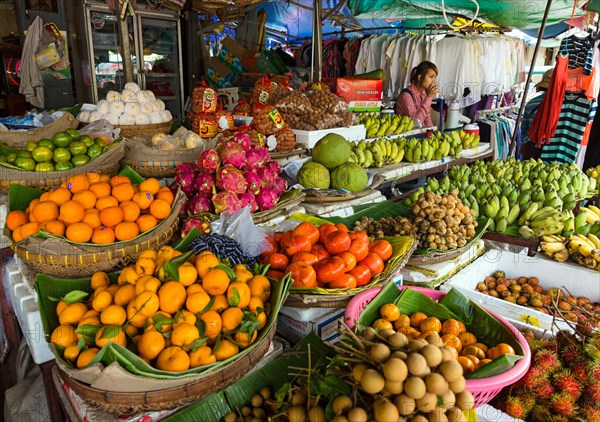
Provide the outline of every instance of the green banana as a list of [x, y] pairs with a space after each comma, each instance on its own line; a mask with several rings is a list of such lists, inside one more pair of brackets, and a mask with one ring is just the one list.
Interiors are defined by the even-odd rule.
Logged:
[[514, 223], [519, 215], [520, 211], [520, 207], [518, 203], [513, 205], [508, 214], [506, 218], [507, 225]]
[[535, 202], [529, 205], [529, 206], [525, 211], [520, 217], [517, 223], [521, 226], [525, 225], [526, 223], [531, 217], [538, 209], [538, 204], [539, 203]]

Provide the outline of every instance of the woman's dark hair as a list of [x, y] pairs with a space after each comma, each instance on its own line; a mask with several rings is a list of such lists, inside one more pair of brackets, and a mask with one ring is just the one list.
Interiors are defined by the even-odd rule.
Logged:
[[415, 83], [419, 81], [419, 76], [421, 77], [421, 81], [425, 77], [430, 69], [434, 71], [438, 75], [438, 70], [435, 64], [429, 61], [422, 61], [419, 65], [415, 67], [411, 70], [410, 79], [410, 83]]

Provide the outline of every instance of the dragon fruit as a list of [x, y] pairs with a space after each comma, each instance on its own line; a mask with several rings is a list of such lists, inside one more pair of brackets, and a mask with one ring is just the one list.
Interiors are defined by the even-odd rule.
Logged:
[[247, 171], [243, 174], [248, 184], [247, 187], [247, 191], [254, 195], [258, 193], [260, 190], [262, 186], [262, 179], [261, 179], [256, 171]]
[[209, 195], [213, 194], [213, 191], [215, 183], [215, 178], [214, 174], [206, 173], [201, 171], [195, 178], [194, 183], [194, 187], [196, 192], [202, 194]]
[[218, 153], [214, 150], [206, 150], [201, 153], [196, 161], [196, 165], [203, 171], [207, 173], [215, 173], [220, 164], [221, 160]]
[[287, 181], [281, 177], [277, 177], [273, 186], [273, 189], [278, 196], [281, 196], [287, 189]]
[[184, 163], [177, 166], [175, 176], [175, 186], [180, 188], [186, 195], [189, 199], [193, 195], [194, 187], [194, 183], [195, 173], [192, 166], [187, 163]]
[[247, 150], [246, 153], [247, 166], [255, 166], [259, 167], [263, 165], [269, 161], [270, 157], [268, 150], [266, 148], [258, 146], [254, 146]]
[[282, 167], [280, 163], [274, 160], [266, 162], [266, 166], [276, 175], [279, 175], [282, 171]]
[[212, 201], [214, 205], [216, 214], [220, 214], [225, 211], [234, 210], [240, 209], [241, 205], [240, 201], [235, 193], [228, 191], [223, 191], [218, 193], [212, 197]]
[[176, 166], [175, 173], [175, 177], [177, 180], [177, 176], [188, 173], [195, 174], [196, 170], [197, 172], [197, 167], [193, 164], [195, 163], [181, 163]]
[[265, 166], [258, 168], [257, 173], [262, 181], [263, 186], [266, 187], [271, 188], [275, 182], [275, 179], [277, 175], [273, 173], [273, 171], [269, 168]]
[[273, 189], [267, 187], [263, 187], [260, 192], [256, 196], [256, 202], [258, 206], [261, 211], [268, 210], [274, 207], [277, 203], [279, 199], [278, 195], [277, 195]]
[[184, 224], [181, 231], [183, 239], [193, 228], [196, 228], [202, 232], [206, 234], [210, 233], [210, 224], [203, 220], [205, 219], [196, 218], [192, 218], [194, 219], [187, 220]]
[[247, 192], [240, 195], [239, 196], [240, 202], [241, 200], [241, 207], [250, 206], [250, 212], [253, 213], [258, 210], [258, 206], [255, 199], [255, 195], [249, 192]]
[[243, 168], [246, 163], [246, 152], [241, 145], [234, 141], [228, 141], [219, 144], [218, 149], [218, 153], [224, 165], [230, 164], [239, 169]]
[[181, 205], [179, 213], [179, 217], [187, 216], [188, 202], [185, 202]]
[[236, 142], [241, 145], [244, 150], [247, 151], [251, 146], [252, 145], [250, 137], [247, 133], [239, 132], [238, 132], [234, 134], [233, 140]]
[[247, 187], [248, 183], [244, 177], [244, 172], [229, 164], [220, 167], [217, 172], [216, 180], [216, 184], [219, 189], [223, 190], [230, 191], [236, 194], [240, 194], [246, 192]]
[[210, 196], [203, 194], [197, 194], [189, 200], [187, 210], [188, 214], [195, 215], [210, 212], [212, 208], [212, 205]]

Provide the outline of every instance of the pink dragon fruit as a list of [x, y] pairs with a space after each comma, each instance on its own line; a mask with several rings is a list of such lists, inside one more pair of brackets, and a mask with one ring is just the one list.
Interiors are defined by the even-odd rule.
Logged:
[[228, 191], [223, 191], [218, 193], [212, 197], [212, 201], [215, 208], [215, 213], [220, 214], [225, 211], [234, 210], [238, 210], [241, 206], [240, 201], [235, 193]]
[[201, 172], [195, 177], [194, 184], [195, 192], [207, 195], [212, 195], [215, 183], [215, 175], [209, 173]]
[[250, 206], [250, 212], [253, 213], [258, 210], [258, 206], [255, 199], [255, 195], [249, 192], [247, 192], [238, 196], [241, 202], [241, 207]]
[[196, 165], [198, 166], [201, 171], [208, 173], [215, 173], [221, 161], [218, 153], [214, 150], [206, 150], [201, 153], [196, 161]]
[[230, 164], [239, 169], [243, 168], [246, 163], [246, 153], [240, 144], [234, 141], [228, 141], [219, 144], [218, 149], [218, 153], [224, 165]]
[[244, 177], [244, 172], [238, 169], [232, 165], [228, 164], [219, 168], [217, 172], [216, 180], [216, 184], [219, 189], [223, 190], [227, 190], [232, 192], [236, 194], [240, 194], [245, 192], [247, 188], [248, 183]]
[[197, 167], [192, 163], [181, 163], [176, 166], [175, 173], [175, 175], [176, 179], [178, 175], [189, 173], [195, 174], [196, 170], [197, 172]]
[[208, 224], [202, 219], [192, 218], [194, 219], [187, 220], [184, 224], [181, 231], [183, 239], [193, 228], [196, 228], [202, 232], [206, 234], [210, 233], [210, 224]]
[[271, 169], [265, 166], [258, 168], [257, 172], [262, 181], [263, 186], [266, 187], [270, 188], [274, 185], [276, 176]]
[[259, 167], [263, 165], [269, 161], [270, 157], [268, 150], [266, 148], [258, 146], [254, 146], [247, 150], [246, 153], [247, 166], [255, 166]]
[[260, 190], [262, 186], [262, 179], [261, 179], [256, 171], [247, 171], [243, 174], [248, 184], [247, 187], [247, 191], [254, 195], [258, 193]]
[[181, 206], [179, 213], [179, 217], [187, 216], [188, 202], [184, 202]]
[[263, 187], [260, 192], [256, 196], [256, 202], [258, 206], [261, 211], [268, 210], [274, 207], [277, 203], [279, 199], [278, 195], [277, 195], [273, 189], [267, 187]]
[[207, 195], [203, 194], [197, 194], [189, 200], [188, 204], [187, 211], [189, 215], [194, 215], [206, 213], [211, 212], [212, 208], [211, 197]]
[[238, 132], [234, 134], [233, 140], [236, 142], [241, 145], [244, 150], [247, 151], [251, 146], [252, 145], [250, 137], [247, 133], [239, 132]]
[[273, 186], [273, 189], [278, 196], [280, 196], [287, 190], [288, 184], [287, 186], [287, 181], [281, 177], [277, 177]]
[[185, 193], [188, 198], [193, 195], [194, 187], [194, 183], [195, 173], [192, 166], [188, 163], [184, 163], [177, 166], [175, 176], [175, 188], [179, 187]]
[[270, 161], [269, 161], [264, 165], [267, 167], [272, 170], [275, 175], [279, 175], [282, 171], [282, 167], [280, 163], [274, 160]]

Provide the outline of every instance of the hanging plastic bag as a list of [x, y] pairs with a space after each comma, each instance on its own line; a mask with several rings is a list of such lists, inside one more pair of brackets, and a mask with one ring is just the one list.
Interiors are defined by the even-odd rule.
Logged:
[[225, 235], [237, 241], [241, 246], [245, 254], [249, 256], [258, 256], [269, 248], [269, 244], [266, 238], [266, 233], [262, 228], [255, 225], [250, 212], [250, 206], [245, 207], [234, 211], [227, 211], [222, 213], [219, 219], [211, 222], [211, 233]]
[[118, 139], [121, 129], [119, 128], [115, 128], [111, 123], [104, 119], [100, 119], [87, 125], [83, 128], [78, 131], [80, 135], [88, 135], [94, 138], [106, 138], [111, 144], [117, 137]]

